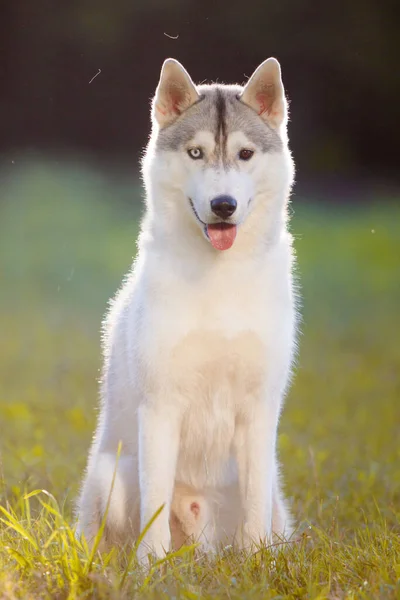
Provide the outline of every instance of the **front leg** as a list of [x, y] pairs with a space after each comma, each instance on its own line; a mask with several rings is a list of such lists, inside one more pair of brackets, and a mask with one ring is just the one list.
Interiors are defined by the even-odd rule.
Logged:
[[170, 550], [171, 540], [169, 521], [180, 435], [180, 417], [177, 411], [172, 410], [170, 406], [162, 405], [147, 404], [141, 406], [139, 410], [139, 453], [140, 519], [142, 531], [160, 507], [164, 505], [163, 510], [149, 529], [139, 549], [139, 559], [150, 553], [155, 554], [157, 558], [161, 558]]
[[250, 413], [237, 420], [235, 438], [235, 450], [238, 469], [239, 484], [243, 513], [243, 521], [241, 535], [241, 547], [248, 548], [263, 543], [270, 543], [272, 534], [272, 494], [274, 471], [276, 433], [278, 421], [278, 411], [275, 405], [269, 405], [264, 399], [254, 404]]

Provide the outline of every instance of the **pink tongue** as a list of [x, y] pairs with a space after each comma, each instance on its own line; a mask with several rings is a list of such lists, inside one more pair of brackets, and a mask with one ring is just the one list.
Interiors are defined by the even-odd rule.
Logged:
[[226, 250], [230, 248], [234, 243], [237, 231], [237, 226], [225, 223], [219, 223], [217, 224], [207, 225], [207, 233], [209, 237], [210, 241], [214, 248], [221, 250]]

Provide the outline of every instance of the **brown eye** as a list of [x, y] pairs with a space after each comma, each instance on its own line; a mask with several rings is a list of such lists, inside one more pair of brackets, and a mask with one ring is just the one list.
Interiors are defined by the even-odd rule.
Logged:
[[239, 153], [239, 157], [241, 160], [248, 161], [253, 156], [254, 152], [254, 151], [247, 149], [242, 149]]

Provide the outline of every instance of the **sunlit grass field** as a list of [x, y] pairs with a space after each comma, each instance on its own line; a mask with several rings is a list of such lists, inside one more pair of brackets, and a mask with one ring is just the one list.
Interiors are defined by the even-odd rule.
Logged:
[[214, 558], [197, 557], [190, 547], [143, 572], [136, 565], [133, 551], [94, 556], [74, 539], [72, 511], [96, 418], [100, 322], [109, 297], [114, 293], [135, 252], [141, 193], [138, 183], [119, 174], [107, 175], [71, 164], [32, 163], [12, 166], [0, 178], [0, 598], [227, 598], [400, 598], [400, 269], [400, 205], [379, 196], [373, 205], [353, 207], [326, 205], [294, 197], [292, 224], [303, 296], [303, 320], [298, 367], [281, 422], [279, 444], [287, 493], [299, 526], [292, 543], [244, 557], [227, 548]]

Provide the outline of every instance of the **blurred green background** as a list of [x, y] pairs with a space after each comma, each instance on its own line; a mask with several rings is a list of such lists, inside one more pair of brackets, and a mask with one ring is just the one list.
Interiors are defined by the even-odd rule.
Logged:
[[84, 0], [53, 5], [45, 0], [5, 0], [0, 10], [1, 122], [0, 159], [0, 500], [18, 498], [23, 488], [46, 487], [71, 508], [86, 459], [96, 416], [101, 317], [132, 260], [142, 207], [137, 164], [149, 132], [148, 108], [164, 57], [175, 56], [188, 68], [194, 80], [244, 81], [262, 60], [273, 54], [281, 61], [291, 109], [290, 140], [297, 166], [292, 223], [301, 284], [303, 322], [298, 366], [281, 424], [279, 444], [287, 486], [296, 517], [326, 526], [334, 519], [349, 528], [362, 520], [361, 509], [372, 519], [377, 506], [394, 525], [394, 508], [400, 500], [400, 396], [399, 392], [400, 220], [397, 137], [399, 123], [396, 2], [364, 0], [350, 3], [280, 2], [196, 2], [184, 0], [120, 2]]

